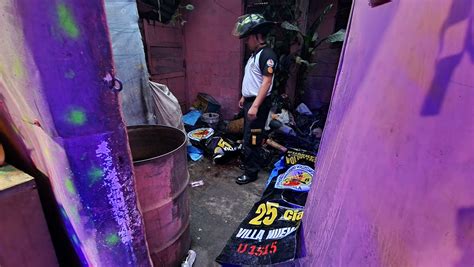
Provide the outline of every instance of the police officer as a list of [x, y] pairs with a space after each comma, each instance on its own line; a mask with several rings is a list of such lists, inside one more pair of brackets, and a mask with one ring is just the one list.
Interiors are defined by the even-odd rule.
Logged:
[[239, 102], [239, 107], [244, 109], [244, 137], [243, 156], [244, 174], [235, 179], [237, 184], [245, 184], [255, 181], [263, 163], [261, 146], [263, 141], [263, 136], [264, 128], [271, 106], [270, 94], [272, 89], [275, 69], [277, 65], [277, 57], [273, 50], [266, 43], [266, 36], [271, 27], [274, 23], [265, 20], [263, 16], [259, 14], [248, 14], [238, 18], [233, 34], [243, 40], [252, 53], [246, 64], [244, 76], [242, 84], [242, 96]]

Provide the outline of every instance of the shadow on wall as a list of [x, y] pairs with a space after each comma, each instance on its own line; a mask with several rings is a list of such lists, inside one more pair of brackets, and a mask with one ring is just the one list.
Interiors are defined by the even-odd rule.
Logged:
[[[0, 92], [0, 141], [4, 147], [6, 155], [6, 161], [10, 164], [15, 166], [28, 174], [33, 175], [35, 171], [34, 165], [29, 156], [30, 152], [23, 142], [21, 134], [18, 129], [14, 125], [13, 120], [8, 109], [5, 101], [5, 97]], [[0, 83], [0, 88], [2, 91], [7, 90]]]
[[[474, 63], [474, 47], [473, 24], [474, 22], [472, 16], [473, 0], [455, 0], [452, 4], [448, 17], [442, 27], [440, 35], [440, 48], [438, 53], [438, 57], [441, 53], [445, 45], [444, 40], [449, 28], [457, 24], [467, 20], [468, 21], [465, 36], [463, 49], [456, 54], [447, 56], [437, 60], [435, 72], [429, 91], [422, 106], [421, 115], [424, 116], [433, 116], [439, 113], [446, 94], [449, 83], [456, 81], [451, 81], [451, 77], [462, 59], [464, 53], [468, 53], [472, 62]], [[456, 41], [449, 38], [449, 42]]]
[[461, 251], [462, 255], [460, 259], [453, 267], [469, 267], [474, 266], [474, 207], [460, 208], [457, 213], [456, 224], [457, 231], [456, 236], [456, 242]]

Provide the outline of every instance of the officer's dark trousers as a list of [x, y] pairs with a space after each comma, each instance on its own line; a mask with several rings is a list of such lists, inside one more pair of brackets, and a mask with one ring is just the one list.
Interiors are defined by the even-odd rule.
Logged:
[[[245, 98], [244, 104], [243, 106], [245, 119], [244, 120], [244, 129], [243, 152], [242, 159], [244, 166], [244, 174], [251, 177], [256, 177], [264, 163], [262, 156], [262, 143], [264, 136], [264, 128], [271, 106], [271, 101], [269, 96], [267, 96], [259, 108], [256, 119], [252, 121], [248, 120], [247, 114], [255, 98], [256, 97], [249, 98]], [[253, 129], [255, 133], [251, 133]], [[255, 139], [251, 138], [255, 135]]]

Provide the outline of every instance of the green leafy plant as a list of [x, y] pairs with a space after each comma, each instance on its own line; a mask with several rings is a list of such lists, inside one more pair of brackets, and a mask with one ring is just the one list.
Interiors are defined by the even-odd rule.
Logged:
[[[301, 17], [302, 13], [295, 0], [288, 0], [284, 1], [270, 2], [263, 9], [253, 10], [247, 10], [246, 13], [262, 13], [267, 20], [278, 22], [281, 26], [272, 30], [266, 40], [280, 57], [279, 59], [280, 65], [279, 69], [274, 79], [274, 93], [280, 93], [284, 91], [288, 80], [292, 72], [292, 68], [296, 65], [298, 66], [296, 84], [297, 93], [295, 102], [298, 103], [305, 90], [305, 81], [310, 71], [317, 66], [317, 59], [314, 58], [317, 48], [324, 43], [330, 43], [343, 42], [345, 35], [345, 30], [341, 30], [328, 36], [321, 38], [318, 32], [321, 25], [324, 21], [325, 17], [333, 7], [333, 4], [328, 5], [316, 19], [311, 24], [304, 33], [297, 24]], [[295, 52], [291, 49], [295, 47], [299, 47]]]
[[311, 57], [315, 54], [317, 48], [324, 42], [329, 43], [342, 42], [345, 37], [345, 29], [342, 29], [337, 32], [330, 35], [324, 38], [320, 39], [318, 32], [319, 28], [328, 12], [332, 9], [333, 5], [332, 3], [326, 7], [322, 13], [311, 25], [306, 33], [304, 33], [300, 30], [298, 26], [287, 21], [284, 21], [280, 26], [286, 30], [297, 32], [299, 36], [302, 41], [302, 44], [299, 55], [295, 55], [295, 61], [297, 64], [301, 64], [309, 68], [315, 67], [316, 63], [311, 63], [310, 61]]
[[187, 11], [189, 12], [194, 10], [195, 6], [191, 4], [187, 4], [185, 5], [179, 5], [171, 19], [170, 22], [173, 26], [177, 24], [184, 26], [185, 23], [188, 21], [184, 20], [184, 16], [183, 11]]
[[[294, 65], [294, 57], [291, 53], [291, 49], [297, 37], [297, 31], [288, 31], [280, 27], [274, 27], [267, 37], [267, 41], [279, 56], [279, 68], [274, 78], [274, 88], [273, 93], [276, 94], [284, 92], [288, 79], [289, 79], [291, 66]], [[301, 16], [301, 12], [298, 7], [295, 0], [288, 0], [284, 1], [269, 1], [268, 5], [259, 7], [256, 9], [246, 11], [246, 13], [261, 13], [267, 20], [281, 23], [286, 21], [289, 23], [296, 23], [297, 19]]]
[[333, 4], [329, 4], [323, 11], [317, 19], [313, 22], [305, 33], [299, 29], [297, 25], [287, 22], [282, 22], [281, 27], [288, 31], [292, 31], [297, 32], [301, 43], [301, 48], [295, 58], [295, 63], [300, 65], [297, 73], [296, 88], [297, 92], [295, 102], [299, 103], [305, 92], [305, 85], [308, 74], [317, 64], [317, 62], [312, 60], [317, 48], [324, 43], [335, 43], [344, 41], [346, 32], [344, 28], [337, 32], [323, 38], [320, 38], [318, 31], [326, 16], [333, 7]]

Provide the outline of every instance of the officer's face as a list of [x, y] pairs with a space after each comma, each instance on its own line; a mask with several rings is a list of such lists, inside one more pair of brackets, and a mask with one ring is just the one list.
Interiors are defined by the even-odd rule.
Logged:
[[247, 45], [250, 50], [252, 51], [256, 49], [258, 45], [258, 41], [256, 37], [256, 35], [252, 34], [251, 35], [245, 38], [244, 41]]

